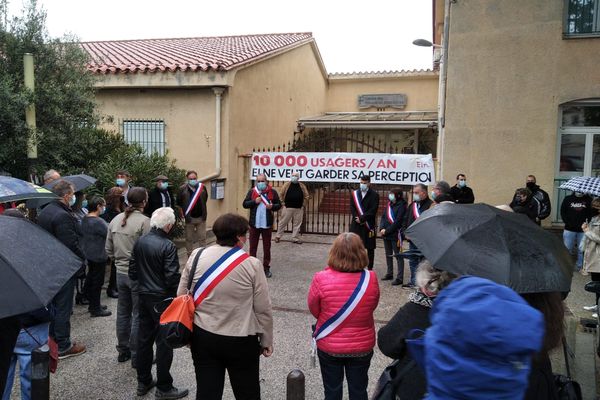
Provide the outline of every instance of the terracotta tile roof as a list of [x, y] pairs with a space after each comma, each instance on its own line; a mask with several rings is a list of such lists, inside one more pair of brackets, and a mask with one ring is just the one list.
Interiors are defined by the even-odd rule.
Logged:
[[285, 33], [277, 34], [188, 38], [132, 40], [112, 41], [86, 42], [79, 43], [90, 56], [87, 68], [94, 73], [103, 74], [117, 73], [195, 71], [226, 71], [257, 60], [282, 50], [313, 40], [311, 33]]

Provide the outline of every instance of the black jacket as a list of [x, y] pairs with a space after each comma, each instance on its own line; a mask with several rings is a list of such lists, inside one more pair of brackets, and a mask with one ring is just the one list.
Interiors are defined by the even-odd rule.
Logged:
[[152, 228], [148, 234], [144, 235], [138, 239], [134, 246], [129, 264], [129, 269], [128, 274], [130, 279], [138, 282], [139, 293], [143, 294], [162, 295], [168, 297], [174, 297], [176, 294], [180, 278], [178, 254], [177, 249], [173, 242], [169, 240], [167, 234], [162, 229]]
[[150, 217], [155, 210], [159, 208], [163, 207], [163, 199], [161, 193], [168, 197], [170, 201], [169, 205], [173, 210], [175, 206], [174, 198], [172, 194], [169, 190], [161, 190], [156, 187], [150, 191], [148, 197], [148, 201], [146, 206], [144, 210], [144, 214]]
[[[371, 189], [368, 190], [363, 198], [361, 193], [359, 193], [359, 197], [364, 215], [360, 216], [355, 205], [352, 193], [350, 201], [351, 207], [352, 219], [350, 227], [350, 232], [355, 233], [360, 236], [364, 244], [367, 249], [375, 249], [376, 245], [376, 235], [374, 230], [376, 229], [376, 216], [379, 206], [379, 197], [378, 193]], [[359, 217], [360, 223], [355, 222], [355, 217]], [[374, 232], [370, 235], [370, 230]]]
[[398, 232], [402, 229], [402, 225], [404, 221], [406, 209], [406, 203], [403, 199], [399, 199], [399, 200], [392, 204], [392, 211], [395, 217], [394, 222], [390, 223], [387, 218], [387, 205], [384, 212], [381, 218], [380, 223], [379, 230], [383, 229], [387, 230], [384, 236], [384, 239], [397, 240]]
[[[393, 359], [401, 360], [401, 368], [413, 359], [408, 352], [405, 340], [409, 332], [413, 329], [426, 330], [430, 325], [429, 314], [430, 308], [411, 302], [406, 302], [397, 312], [387, 324], [378, 331], [377, 343], [383, 354]], [[415, 367], [402, 381], [398, 389], [397, 394], [403, 400], [419, 400], [423, 398], [427, 388], [425, 376], [419, 367]]]
[[[252, 192], [254, 191], [254, 187], [248, 191], [248, 192], [243, 202], [243, 207], [250, 210], [249, 226], [255, 227], [256, 212], [258, 205], [252, 198]], [[272, 205], [272, 210], [266, 210], [267, 221], [267, 225], [272, 228], [273, 222], [273, 212], [278, 210], [282, 207], [278, 192], [271, 187], [272, 197], [271, 201]]]
[[561, 205], [560, 213], [562, 219], [565, 224], [565, 230], [573, 232], [582, 232], [581, 224], [592, 218], [591, 211], [592, 211], [591, 204], [592, 199], [588, 196], [584, 196], [578, 197], [573, 194], [565, 197]]
[[524, 203], [520, 203], [515, 197], [511, 203], [510, 206], [515, 213], [519, 213], [524, 214], [531, 220], [535, 223], [538, 223], [537, 218], [539, 214], [540, 204], [538, 200], [534, 197], [530, 195]]
[[474, 204], [474, 194], [471, 188], [467, 186], [461, 188], [456, 185], [450, 188], [450, 193], [452, 197], [454, 202], [458, 204]]
[[[404, 231], [417, 219], [414, 212], [414, 207], [415, 201], [409, 205], [405, 214], [406, 216], [404, 223]], [[426, 199], [416, 202], [418, 206], [419, 212], [422, 213], [432, 207], [433, 202], [430, 198], [426, 198]]]
[[38, 218], [38, 224], [53, 235], [67, 247], [76, 255], [83, 260], [85, 259], [80, 243], [81, 232], [79, 224], [68, 206], [57, 199], [48, 204], [41, 212]]

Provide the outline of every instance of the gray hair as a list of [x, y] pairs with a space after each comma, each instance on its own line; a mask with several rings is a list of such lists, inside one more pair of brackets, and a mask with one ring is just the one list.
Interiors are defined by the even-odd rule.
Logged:
[[443, 193], [446, 194], [450, 192], [450, 186], [448, 183], [448, 182], [441, 180], [442, 181], [437, 181], [434, 187], [435, 188], [439, 190]]
[[52, 187], [51, 191], [59, 197], [61, 197], [61, 198], [70, 193], [74, 193], [75, 191], [74, 185], [70, 182], [66, 180], [62, 179], [61, 179]]
[[153, 228], [164, 229], [168, 225], [173, 225], [175, 222], [175, 215], [173, 209], [169, 207], [162, 207], [155, 210], [152, 214], [150, 222], [150, 226]]
[[417, 285], [421, 290], [424, 293], [430, 297], [437, 296], [442, 289], [449, 285], [452, 281], [458, 277], [455, 274], [437, 269], [427, 260], [423, 260], [418, 267], [415, 280]]
[[60, 175], [56, 170], [52, 169], [50, 169], [44, 173], [43, 178], [45, 184], [49, 183], [55, 180], [60, 179], [61, 176]]

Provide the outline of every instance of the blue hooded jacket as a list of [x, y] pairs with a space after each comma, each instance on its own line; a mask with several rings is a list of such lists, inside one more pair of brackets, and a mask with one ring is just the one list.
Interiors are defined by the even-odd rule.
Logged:
[[413, 352], [416, 360], [424, 363], [428, 384], [428, 400], [472, 399], [483, 400], [511, 400], [522, 399], [527, 388], [532, 356], [542, 348], [544, 334], [544, 319], [542, 314], [511, 289], [486, 279], [467, 276], [458, 279], [441, 291], [434, 304], [430, 315], [432, 324], [421, 339], [408, 342], [409, 350]]

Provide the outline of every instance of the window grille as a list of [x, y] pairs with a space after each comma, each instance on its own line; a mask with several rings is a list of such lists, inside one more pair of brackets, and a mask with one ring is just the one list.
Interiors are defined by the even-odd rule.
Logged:
[[566, 0], [565, 11], [566, 12], [565, 21], [564, 34], [567, 36], [575, 36], [600, 35], [600, 23], [599, 12], [600, 0]]
[[148, 155], [156, 153], [160, 155], [164, 155], [166, 146], [165, 141], [165, 123], [161, 120], [124, 120], [121, 125], [123, 137], [126, 142], [130, 144], [136, 143], [142, 147]]

